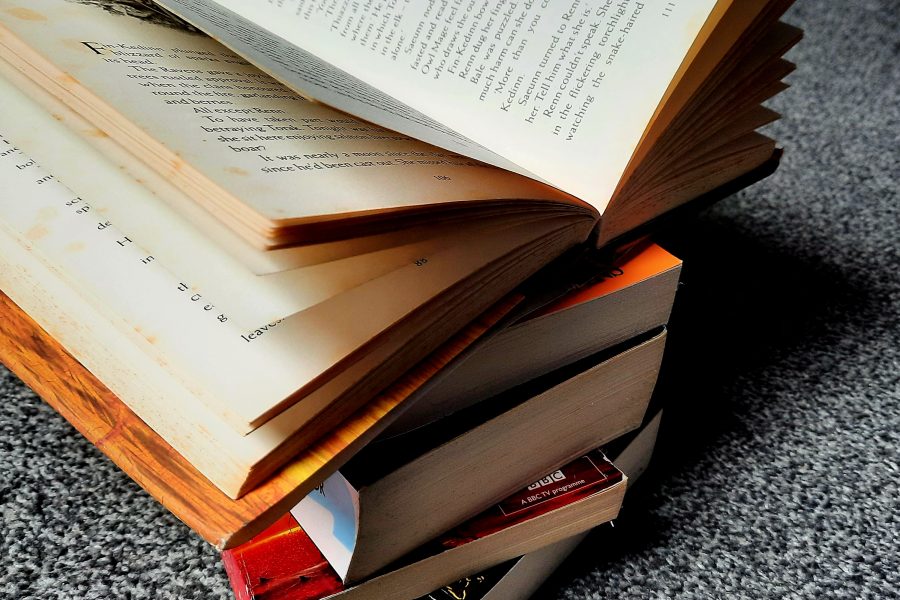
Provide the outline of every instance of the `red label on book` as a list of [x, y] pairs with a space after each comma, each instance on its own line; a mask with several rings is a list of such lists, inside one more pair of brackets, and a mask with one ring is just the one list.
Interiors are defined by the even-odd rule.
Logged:
[[503, 515], [508, 516], [549, 501], [558, 498], [574, 493], [593, 484], [607, 481], [611, 474], [600, 469], [590, 456], [582, 456], [564, 467], [546, 476], [502, 501], [498, 506]]
[[594, 450], [510, 496], [497, 505], [464, 523], [439, 539], [437, 543], [444, 548], [456, 547], [570, 504], [609, 488], [622, 481], [622, 473], [598, 450]]

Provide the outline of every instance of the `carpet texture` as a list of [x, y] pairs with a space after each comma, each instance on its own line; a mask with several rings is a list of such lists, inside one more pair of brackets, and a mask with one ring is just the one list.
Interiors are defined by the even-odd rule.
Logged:
[[[662, 241], [685, 261], [684, 280], [673, 318], [666, 364], [659, 391], [668, 407], [654, 467], [629, 499], [614, 533], [590, 537], [540, 592], [539, 598], [883, 598], [896, 596], [900, 587], [900, 285], [900, 160], [900, 9], [893, 0], [858, 0], [850, 2], [801, 3], [789, 13], [789, 21], [806, 29], [806, 40], [790, 55], [800, 68], [790, 79], [794, 87], [771, 104], [785, 116], [771, 131], [787, 151], [781, 169], [772, 178], [717, 205]], [[7, 371], [0, 367], [0, 555], [0, 596], [7, 598], [230, 598], [230, 590], [217, 554], [152, 500]]]

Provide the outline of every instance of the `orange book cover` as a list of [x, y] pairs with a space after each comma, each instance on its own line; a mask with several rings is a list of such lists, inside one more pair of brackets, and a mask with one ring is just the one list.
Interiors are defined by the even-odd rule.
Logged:
[[601, 269], [592, 283], [572, 291], [533, 314], [529, 318], [534, 318], [566, 309], [604, 296], [681, 265], [681, 260], [677, 258], [655, 243], [648, 243], [638, 246], [610, 264], [606, 269]]

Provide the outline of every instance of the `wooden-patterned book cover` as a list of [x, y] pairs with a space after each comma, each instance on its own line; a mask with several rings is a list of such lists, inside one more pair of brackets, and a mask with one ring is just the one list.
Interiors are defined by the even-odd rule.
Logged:
[[387, 423], [386, 417], [437, 371], [448, 363], [501, 318], [519, 301], [518, 297], [503, 301], [417, 366], [328, 435], [300, 454], [264, 483], [237, 500], [232, 500], [215, 487], [4, 294], [0, 291], [0, 360], [143, 488], [198, 534], [219, 549], [229, 548], [248, 540], [283, 515], [305, 495], [377, 434]]

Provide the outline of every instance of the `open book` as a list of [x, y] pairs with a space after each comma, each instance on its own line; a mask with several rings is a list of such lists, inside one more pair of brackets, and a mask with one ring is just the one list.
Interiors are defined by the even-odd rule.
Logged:
[[[0, 205], [0, 241], [6, 250], [0, 286], [219, 488], [235, 498], [255, 487], [290, 457], [328, 432], [542, 266], [575, 245], [604, 246], [675, 207], [768, 164], [775, 143], [754, 131], [777, 116], [759, 104], [780, 90], [791, 65], [781, 58], [800, 33], [776, 21], [789, 2], [678, 1], [664, 4], [600, 0], [550, 3], [431, 2], [322, 4], [313, 2], [158, 2], [226, 45], [202, 34], [149, 2], [100, 0], [0, 0], [0, 132], [10, 145], [0, 149], [4, 185]], [[303, 98], [313, 96], [345, 113]]]
[[[387, 128], [552, 185], [557, 191], [536, 186], [497, 205], [500, 195], [487, 189], [466, 197], [465, 213], [527, 211], [537, 201], [594, 222], [602, 244], [676, 205], [761, 164], [773, 154], [772, 142], [752, 132], [774, 116], [758, 109], [762, 98], [777, 91], [785, 71], [779, 60], [795, 35], [793, 30], [771, 28], [790, 1], [679, 0], [671, 3], [604, 0], [518, 3], [509, 1], [320, 3], [306, 0], [271, 2], [235, 0], [160, 0], [156, 3], [180, 15], [300, 93]], [[285, 218], [258, 208], [271, 227], [288, 234], [291, 224], [326, 218], [390, 220], [442, 209], [440, 195], [430, 191], [426, 207], [420, 197], [409, 203], [373, 204], [369, 197], [346, 215], [297, 213]]]

